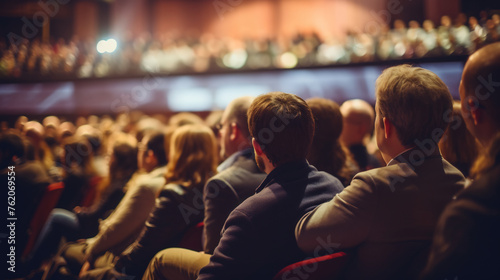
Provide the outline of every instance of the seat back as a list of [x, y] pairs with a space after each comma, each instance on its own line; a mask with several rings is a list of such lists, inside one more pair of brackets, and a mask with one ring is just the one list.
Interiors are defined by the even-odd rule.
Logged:
[[203, 222], [199, 222], [199, 223], [193, 226], [186, 231], [178, 245], [179, 246], [177, 247], [184, 248], [196, 251], [203, 251], [202, 238], [204, 224]]
[[64, 184], [61, 182], [56, 182], [58, 183], [53, 183], [48, 186], [47, 187], [40, 201], [32, 218], [29, 226], [28, 235], [28, 240], [25, 247], [23, 251], [22, 258], [24, 258], [29, 254], [33, 247], [37, 239], [39, 234], [45, 223], [50, 213], [55, 207], [64, 188]]
[[309, 259], [289, 265], [284, 268], [274, 276], [273, 280], [292, 279], [305, 279], [312, 280], [335, 279], [341, 275], [350, 258], [351, 254], [344, 252], [339, 252], [328, 255]]

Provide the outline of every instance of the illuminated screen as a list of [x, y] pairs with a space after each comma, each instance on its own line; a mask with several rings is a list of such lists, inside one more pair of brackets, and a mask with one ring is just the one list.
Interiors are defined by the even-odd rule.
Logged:
[[[224, 108], [230, 101], [239, 96], [246, 95], [254, 96], [271, 91], [280, 91], [296, 94], [303, 98], [318, 97], [328, 98], [340, 103], [348, 99], [361, 98], [371, 103], [375, 102], [375, 81], [386, 66], [354, 66], [335, 68], [305, 69], [198, 75], [167, 76], [161, 77], [146, 76], [141, 78], [125, 79], [83, 80], [60, 82], [0, 84], [0, 114], [110, 114], [135, 110], [147, 112], [209, 111]], [[418, 65], [436, 73], [448, 86], [454, 98], [459, 99], [458, 89], [463, 67], [463, 62], [431, 62]]]

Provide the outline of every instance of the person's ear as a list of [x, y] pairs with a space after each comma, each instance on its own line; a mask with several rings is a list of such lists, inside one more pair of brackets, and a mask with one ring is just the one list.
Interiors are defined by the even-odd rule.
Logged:
[[236, 123], [232, 122], [230, 126], [231, 128], [230, 136], [230, 140], [234, 141], [238, 137], [239, 133], [240, 133], [239, 128]]
[[391, 135], [392, 135], [394, 127], [390, 121], [385, 117], [383, 119], [384, 131], [384, 135], [387, 140]]
[[472, 99], [474, 98], [468, 98], [467, 101], [467, 106], [468, 106], [471, 117], [475, 125], [477, 126], [480, 121], [482, 121], [483, 115], [483, 111], [481, 110], [479, 110], [479, 105]]
[[252, 138], [252, 144], [254, 148], [256, 154], [260, 156], [262, 156], [264, 153], [261, 147], [257, 141], [256, 142], [255, 138]]

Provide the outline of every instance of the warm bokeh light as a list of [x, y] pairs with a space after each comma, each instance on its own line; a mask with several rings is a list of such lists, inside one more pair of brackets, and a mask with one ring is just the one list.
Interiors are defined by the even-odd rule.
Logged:
[[117, 48], [117, 41], [114, 39], [110, 39], [106, 40], [100, 40], [97, 44], [96, 48], [99, 53], [110, 53], [114, 52]]

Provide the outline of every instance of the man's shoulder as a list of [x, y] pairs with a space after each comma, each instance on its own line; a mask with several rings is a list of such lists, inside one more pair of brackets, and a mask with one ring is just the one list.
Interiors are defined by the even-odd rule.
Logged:
[[457, 196], [457, 201], [463, 200], [467, 200], [476, 202], [489, 207], [493, 207], [500, 208], [500, 165], [498, 165], [492, 169], [479, 178], [472, 182], [470, 186], [461, 191]]
[[215, 181], [222, 181], [227, 184], [231, 185], [246, 184], [253, 184], [256, 182], [260, 183], [266, 176], [266, 174], [259, 170], [254, 160], [253, 159], [240, 156], [236, 162], [228, 168], [215, 175], [209, 179], [208, 183]]

